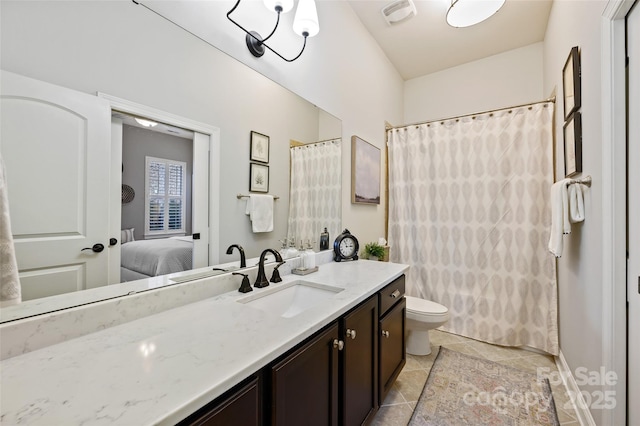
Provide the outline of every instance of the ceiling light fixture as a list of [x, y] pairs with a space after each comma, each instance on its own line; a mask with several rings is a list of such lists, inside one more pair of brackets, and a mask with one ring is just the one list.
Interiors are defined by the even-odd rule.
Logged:
[[135, 121], [142, 126], [147, 127], [154, 127], [159, 123], [146, 119], [145, 119], [134, 117]]
[[487, 19], [496, 13], [504, 4], [506, 0], [452, 0], [451, 5], [448, 10], [446, 17], [447, 23], [453, 27], [468, 27], [479, 23]]
[[286, 58], [265, 43], [275, 32], [278, 27], [281, 13], [285, 13], [291, 10], [294, 4], [294, 0], [264, 0], [264, 3], [268, 10], [276, 11], [277, 17], [275, 26], [269, 35], [264, 38], [257, 32], [247, 30], [237, 22], [230, 17], [242, 0], [238, 0], [234, 6], [227, 14], [227, 18], [246, 33], [245, 41], [250, 52], [257, 57], [261, 57], [267, 48], [282, 59], [288, 62], [292, 62], [299, 58], [303, 52], [306, 46], [307, 38], [315, 36], [319, 31], [319, 25], [315, 0], [299, 0], [293, 23], [293, 31], [304, 38], [303, 46], [298, 55], [291, 59]]

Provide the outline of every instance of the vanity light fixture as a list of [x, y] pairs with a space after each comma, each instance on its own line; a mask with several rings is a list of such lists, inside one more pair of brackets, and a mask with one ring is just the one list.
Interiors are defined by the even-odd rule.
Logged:
[[452, 0], [446, 16], [447, 23], [453, 27], [468, 27], [479, 23], [487, 19], [496, 13], [504, 4], [506, 0]]
[[315, 0], [299, 0], [293, 23], [293, 31], [304, 38], [303, 45], [298, 55], [291, 59], [286, 58], [265, 43], [275, 32], [278, 27], [281, 13], [285, 13], [291, 10], [294, 4], [294, 0], [264, 0], [264, 4], [268, 10], [276, 11], [277, 17], [275, 26], [269, 35], [264, 38], [257, 32], [247, 30], [230, 16], [236, 9], [242, 0], [238, 0], [234, 6], [227, 14], [227, 18], [246, 33], [245, 41], [250, 52], [257, 57], [261, 57], [267, 48], [282, 59], [288, 62], [292, 62], [299, 58], [303, 52], [306, 46], [307, 38], [315, 36], [319, 31], [319, 25]]
[[147, 127], [154, 127], [159, 123], [150, 120], [136, 117], [134, 117], [135, 121], [142, 126]]

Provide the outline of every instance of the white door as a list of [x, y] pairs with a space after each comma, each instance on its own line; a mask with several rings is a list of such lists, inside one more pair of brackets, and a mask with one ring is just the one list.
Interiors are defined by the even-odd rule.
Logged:
[[[2, 70], [0, 87], [1, 117], [0, 149], [6, 166], [11, 220], [22, 291], [23, 300], [32, 299], [105, 285], [109, 280], [109, 178], [110, 156], [110, 110], [108, 102], [100, 98], [8, 72]], [[100, 252], [91, 248], [100, 243], [105, 248]]]
[[637, 403], [640, 399], [640, 118], [640, 7], [637, 3], [627, 16], [627, 55], [629, 59], [628, 72], [628, 92], [629, 106], [627, 122], [629, 131], [628, 164], [628, 198], [629, 202], [628, 219], [629, 226], [628, 237], [629, 258], [628, 263], [628, 285], [627, 289], [628, 305], [628, 375], [627, 379], [628, 389], [628, 414], [627, 425], [640, 425], [640, 408]]

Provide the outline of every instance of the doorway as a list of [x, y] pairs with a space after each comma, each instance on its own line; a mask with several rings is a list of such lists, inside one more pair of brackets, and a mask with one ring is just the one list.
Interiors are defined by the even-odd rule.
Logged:
[[[123, 179], [122, 164], [124, 117], [129, 116], [142, 118], [166, 125], [168, 129], [180, 129], [192, 137], [192, 160], [191, 165], [193, 178], [191, 184], [191, 231], [189, 236], [185, 236], [193, 244], [192, 267], [197, 268], [219, 263], [219, 200], [220, 178], [219, 173], [220, 163], [219, 154], [220, 150], [219, 129], [162, 111], [105, 94], [99, 92], [98, 96], [109, 101], [112, 110], [117, 116], [112, 118], [111, 165], [110, 193], [111, 197], [110, 225], [111, 235], [122, 236], [122, 189]], [[118, 269], [118, 275], [113, 270], [111, 274], [120, 277], [120, 258], [110, 266]]]
[[[148, 119], [118, 112], [112, 112], [112, 119], [122, 121], [122, 183], [120, 253], [121, 258], [120, 278], [122, 282], [189, 270], [208, 265], [193, 262], [193, 255], [201, 259], [205, 257], [193, 252], [193, 235], [204, 230], [192, 228], [192, 217], [193, 183], [197, 180], [205, 180], [200, 186], [207, 189], [208, 168], [197, 170], [198, 174], [193, 174], [194, 144], [195, 132]], [[209, 197], [207, 192], [198, 196]]]

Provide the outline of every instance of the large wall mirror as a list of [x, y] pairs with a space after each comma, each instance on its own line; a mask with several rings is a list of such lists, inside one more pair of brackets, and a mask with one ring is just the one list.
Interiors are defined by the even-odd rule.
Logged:
[[[342, 129], [340, 120], [192, 35], [146, 9], [129, 2], [40, 2], [2, 1], [1, 8], [2, 67], [9, 72], [95, 97], [98, 91], [203, 123], [219, 130], [219, 169], [205, 172], [220, 175], [219, 201], [214, 207], [219, 217], [217, 259], [208, 261], [210, 267], [239, 260], [238, 254], [226, 255], [226, 248], [234, 243], [243, 246], [248, 258], [255, 257], [266, 247], [279, 248], [280, 240], [291, 238], [314, 242], [316, 251], [320, 234], [325, 226], [336, 236], [341, 226], [340, 198], [329, 200], [326, 219], [319, 217], [290, 216], [290, 210], [302, 216], [306, 210], [290, 208], [291, 144], [340, 146]], [[114, 247], [104, 240], [105, 251], [120, 249], [131, 240], [151, 239], [148, 230], [148, 175], [164, 170], [184, 170], [180, 178], [185, 197], [178, 204], [185, 210], [180, 232], [166, 237], [189, 240], [197, 230], [191, 220], [194, 214], [193, 169], [190, 159], [201, 161], [202, 155], [196, 153], [197, 138], [191, 130], [162, 125], [145, 127], [126, 114], [110, 110], [109, 116], [97, 118], [104, 121], [104, 134], [98, 135], [102, 159], [122, 157], [103, 179], [112, 180], [116, 172], [122, 189], [115, 194], [87, 191], [100, 208], [108, 212], [101, 220], [105, 228], [116, 216], [121, 226]], [[71, 192], [90, 188], [86, 182], [78, 182], [76, 188], [47, 185], [48, 177], [68, 172], [67, 159], [83, 157], [76, 143], [51, 143], [47, 150], [33, 150], [24, 145], [19, 150], [8, 142], [11, 116], [3, 114], [1, 151], [7, 170], [11, 214], [20, 230], [37, 223], [44, 226], [39, 232], [42, 237], [57, 226], [54, 219], [68, 220], [68, 215], [57, 215], [56, 210]], [[78, 288], [53, 289], [39, 275], [39, 267], [23, 272], [30, 288], [25, 288], [23, 303], [0, 310], [0, 320], [5, 321], [126, 294], [126, 284], [109, 284], [107, 280]], [[251, 131], [269, 136], [269, 193], [278, 197], [274, 209], [274, 231], [267, 233], [254, 233], [245, 211], [246, 201], [236, 195], [249, 193]], [[326, 162], [320, 163], [319, 170], [327, 174], [323, 180], [329, 186], [340, 183], [341, 148], [330, 155], [333, 166]], [[123, 138], [120, 153], [112, 153], [114, 122]], [[163, 277], [151, 279], [145, 288], [173, 283]], [[19, 213], [39, 206], [41, 214], [30, 217]], [[67, 267], [67, 273], [75, 277], [88, 272]], [[62, 129], [70, 134], [78, 134], [77, 123]], [[63, 123], [65, 119], [46, 113], [53, 124]], [[304, 222], [303, 231], [290, 231], [293, 224]], [[14, 232], [16, 240], [25, 239], [26, 232]], [[50, 243], [45, 249], [53, 254], [59, 249]], [[19, 269], [23, 261], [24, 252], [18, 252]], [[47, 138], [35, 129], [32, 137]], [[91, 250], [82, 255], [100, 256]], [[3, 110], [8, 98], [3, 92]], [[167, 182], [177, 178], [169, 173]]]

